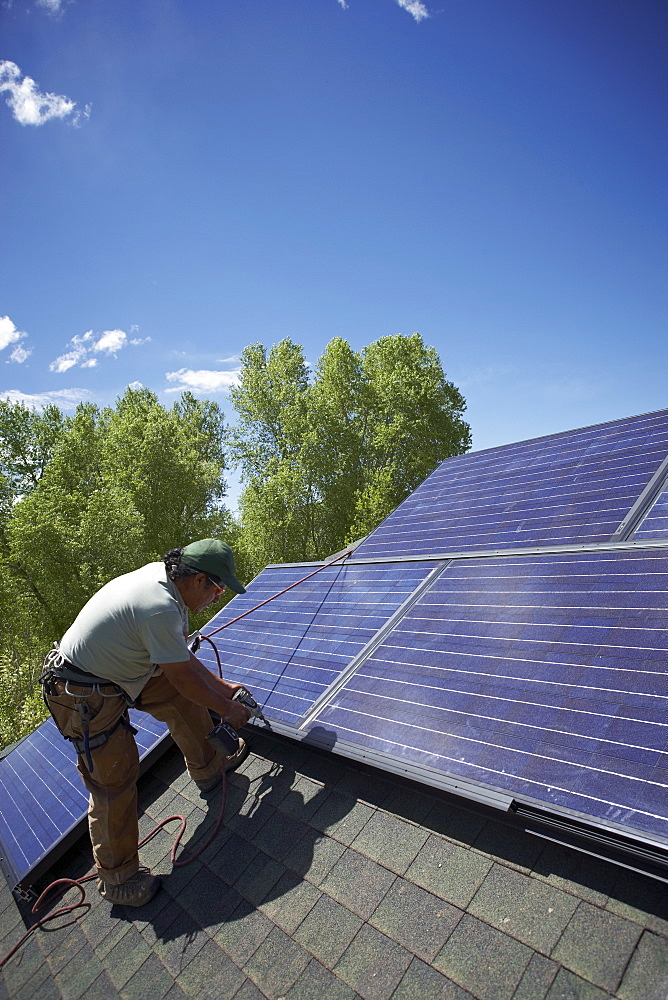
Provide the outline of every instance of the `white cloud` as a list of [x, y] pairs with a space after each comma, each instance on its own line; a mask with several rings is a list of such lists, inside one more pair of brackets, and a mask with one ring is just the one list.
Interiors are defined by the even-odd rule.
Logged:
[[85, 344], [90, 342], [93, 338], [93, 331], [89, 329], [85, 334], [81, 335], [76, 335], [71, 338], [71, 342], [74, 344]]
[[25, 332], [18, 331], [14, 324], [8, 316], [0, 317], [0, 350], [26, 336]]
[[[412, 15], [414, 19], [418, 22], [429, 17], [429, 12], [425, 4], [420, 0], [395, 0], [398, 5]], [[349, 5], [347, 0], [337, 0], [343, 9], [348, 9]]]
[[77, 108], [76, 103], [65, 96], [40, 92], [34, 80], [27, 76], [23, 76], [22, 72], [16, 64], [8, 60], [0, 61], [0, 92], [9, 92], [6, 102], [12, 111], [14, 119], [24, 125], [41, 125], [54, 118], [67, 119], [70, 124], [77, 125], [83, 120], [90, 117], [90, 104], [82, 110]]
[[19, 364], [24, 362], [33, 353], [31, 348], [26, 349], [19, 345], [11, 352], [10, 357], [11, 360]]
[[50, 13], [55, 15], [61, 12], [64, 6], [65, 0], [36, 0], [37, 6], [43, 7]]
[[124, 347], [127, 340], [127, 334], [121, 330], [116, 329], [109, 331], [105, 331], [93, 345], [92, 349], [97, 352], [105, 352], [110, 354], [114, 354]]
[[400, 7], [412, 15], [417, 22], [418, 22], [429, 17], [429, 12], [422, 0], [396, 0], [396, 1]]
[[12, 403], [21, 403], [27, 407], [42, 410], [48, 405], [55, 405], [64, 410], [73, 410], [81, 402], [91, 401], [94, 397], [86, 389], [72, 388], [57, 391], [33, 394], [27, 394], [17, 390], [0, 390], [0, 397]]
[[143, 388], [143, 384], [139, 381], [134, 381], [130, 383], [129, 382], [128, 388], [133, 389], [131, 390], [137, 391]]
[[70, 341], [71, 349], [56, 358], [49, 366], [50, 370], [57, 373], [62, 373], [77, 365], [81, 368], [93, 368], [97, 366], [99, 360], [93, 354], [105, 354], [109, 356], [114, 356], [127, 345], [137, 346], [150, 341], [150, 337], [141, 339], [137, 338], [129, 340], [126, 333], [119, 329], [105, 331], [97, 337], [91, 329], [82, 335], [74, 335]]
[[175, 388], [167, 388], [166, 392], [173, 393], [187, 390], [204, 393], [215, 392], [225, 392], [231, 387], [238, 384], [239, 370], [229, 371], [205, 370], [195, 370], [183, 368], [176, 371], [166, 373], [167, 381], [179, 383]]
[[50, 363], [49, 370], [59, 373], [65, 372], [80, 362], [86, 351], [82, 350], [80, 351], [73, 351], [60, 356]]
[[31, 353], [31, 349], [27, 349], [22, 346], [18, 345], [18, 342], [27, 336], [26, 332], [18, 330], [15, 325], [8, 316], [0, 317], [0, 351], [12, 344], [17, 344], [10, 354], [10, 360], [17, 363], [21, 363], [27, 359]]

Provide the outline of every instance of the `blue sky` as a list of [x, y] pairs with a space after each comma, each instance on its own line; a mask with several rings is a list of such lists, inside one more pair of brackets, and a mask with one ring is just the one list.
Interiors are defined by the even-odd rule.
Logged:
[[357, 349], [383, 335], [419, 331], [466, 397], [476, 450], [668, 406], [666, 138], [668, 7], [664, 0], [210, 0], [3, 0], [0, 86], [3, 261], [0, 295], [0, 396], [39, 406], [52, 400], [69, 412], [82, 398], [109, 405], [132, 382], [147, 385], [168, 405], [184, 387], [217, 400], [233, 420], [227, 392], [245, 344], [294, 338], [314, 363], [329, 340], [340, 334]]

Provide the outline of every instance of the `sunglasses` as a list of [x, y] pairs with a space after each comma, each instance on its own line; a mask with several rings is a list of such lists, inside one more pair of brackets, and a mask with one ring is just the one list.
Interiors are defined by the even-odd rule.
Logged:
[[209, 583], [214, 589], [216, 596], [221, 596], [225, 591], [225, 586], [221, 586], [217, 583], [207, 574], [205, 574], [206, 578]]

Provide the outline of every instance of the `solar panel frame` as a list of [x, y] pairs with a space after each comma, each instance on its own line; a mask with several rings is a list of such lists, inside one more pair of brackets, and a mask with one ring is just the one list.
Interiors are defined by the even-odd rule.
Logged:
[[634, 538], [627, 541], [610, 541], [604, 542], [518, 547], [519, 548], [438, 551], [413, 555], [387, 556], [361, 556], [352, 555], [346, 563], [347, 565], [396, 564], [416, 562], [441, 562], [446, 561], [515, 556], [524, 556], [578, 552], [616, 551], [634, 549], [642, 550], [665, 547], [667, 539], [662, 537]]
[[[626, 540], [630, 538], [659, 538], [668, 536], [668, 531], [666, 527], [665, 510], [668, 505], [666, 493], [668, 486], [668, 454], [648, 484], [631, 508], [613, 535], [611, 540]], [[657, 502], [662, 509], [659, 523], [653, 521], [652, 516]]]
[[634, 541], [641, 541], [646, 539], [659, 538], [668, 539], [668, 484], [666, 484], [659, 493], [639, 524], [632, 536]]

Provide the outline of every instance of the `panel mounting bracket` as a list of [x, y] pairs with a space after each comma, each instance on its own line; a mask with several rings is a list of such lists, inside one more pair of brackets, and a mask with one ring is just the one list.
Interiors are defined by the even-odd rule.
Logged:
[[668, 479], [668, 455], [661, 464], [645, 488], [611, 537], [610, 542], [628, 541], [635, 532], [661, 492]]

